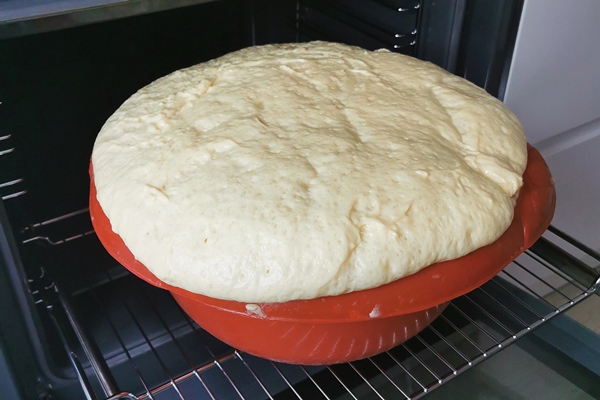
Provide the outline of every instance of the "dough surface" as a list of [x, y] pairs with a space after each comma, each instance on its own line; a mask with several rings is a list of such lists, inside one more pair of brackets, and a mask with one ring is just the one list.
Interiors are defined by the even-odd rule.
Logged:
[[166, 283], [211, 297], [256, 303], [307, 299], [376, 287], [416, 272], [432, 263], [459, 257], [495, 241], [512, 222], [515, 195], [521, 185], [527, 157], [525, 136], [516, 117], [499, 101], [476, 86], [429, 63], [383, 50], [372, 52], [335, 43], [315, 42], [248, 48], [196, 66], [175, 72], [154, 82], [134, 94], [108, 119], [97, 137], [92, 156], [97, 197], [112, 226], [138, 260]]

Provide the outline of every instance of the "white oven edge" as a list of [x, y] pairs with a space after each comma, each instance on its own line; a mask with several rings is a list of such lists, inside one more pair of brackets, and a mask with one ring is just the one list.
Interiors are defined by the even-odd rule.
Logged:
[[529, 142], [536, 146], [545, 158], [555, 179], [557, 195], [557, 206], [553, 225], [594, 249], [600, 250], [600, 40], [600, 25], [597, 21], [600, 17], [600, 3], [596, 0], [525, 0], [504, 100], [523, 123]]
[[525, 0], [522, 17], [504, 100], [523, 123], [529, 142], [536, 146], [544, 156], [556, 181], [557, 197], [557, 208], [553, 224], [596, 250], [600, 250], [600, 40], [600, 26], [597, 22], [600, 17], [600, 3], [596, 0], [576, 0], [567, 2], [560, 0]]

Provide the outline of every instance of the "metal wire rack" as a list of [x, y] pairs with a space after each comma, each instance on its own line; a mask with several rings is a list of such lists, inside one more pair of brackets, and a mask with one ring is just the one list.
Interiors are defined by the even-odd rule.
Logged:
[[[37, 242], [68, 253], [68, 259], [91, 273], [80, 274], [82, 281], [77, 283], [78, 290], [67, 295], [60, 293], [56, 281], [42, 285], [53, 293], [43, 300], [47, 307], [53, 310], [61, 330], [74, 330], [79, 342], [66, 346], [89, 398], [130, 399], [298, 399], [353, 399], [420, 398], [464, 371], [483, 361], [537, 327], [594, 293], [600, 284], [599, 273], [600, 255], [553, 228], [529, 250], [508, 266], [496, 277], [479, 288], [453, 301], [438, 319], [411, 340], [380, 355], [351, 363], [323, 366], [305, 366], [276, 363], [239, 352], [206, 333], [183, 312], [168, 293], [150, 286], [130, 275], [121, 267], [108, 259], [94, 265], [88, 246], [99, 247], [98, 241], [88, 228], [67, 235], [70, 240], [51, 238], [38, 230], [84, 217], [86, 209], [34, 225], [26, 232], [32, 237], [23, 240], [25, 246]], [[60, 314], [67, 315], [60, 324]], [[58, 306], [64, 311], [56, 314]], [[89, 267], [101, 263], [97, 269]]]

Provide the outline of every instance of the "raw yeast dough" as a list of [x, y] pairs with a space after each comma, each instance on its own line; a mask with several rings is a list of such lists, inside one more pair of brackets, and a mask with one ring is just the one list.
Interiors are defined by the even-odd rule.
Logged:
[[156, 81], [134, 94], [110, 117], [97, 137], [93, 152], [93, 163], [98, 199], [114, 230], [138, 259], [159, 278], [172, 285], [212, 297], [256, 303], [306, 299], [375, 287], [414, 273], [435, 262], [460, 257], [497, 239], [512, 222], [514, 204], [526, 163], [526, 140], [519, 122], [502, 103], [474, 85], [431, 64], [383, 50], [373, 52], [334, 43], [316, 42], [248, 48], [171, 74]]

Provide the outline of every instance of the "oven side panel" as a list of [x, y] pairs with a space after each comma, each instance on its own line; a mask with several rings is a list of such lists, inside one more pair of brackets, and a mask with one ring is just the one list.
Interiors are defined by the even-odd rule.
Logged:
[[503, 99], [523, 6], [525, 0], [457, 0], [441, 1], [423, 0], [418, 35], [417, 57], [431, 62], [476, 84], [498, 98]]

